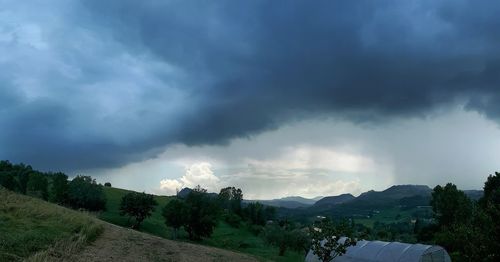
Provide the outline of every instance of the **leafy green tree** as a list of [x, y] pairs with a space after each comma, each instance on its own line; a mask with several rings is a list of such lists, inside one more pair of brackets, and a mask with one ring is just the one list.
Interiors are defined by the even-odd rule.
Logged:
[[5, 161], [4, 160], [0, 161], [0, 186], [2, 186], [7, 189], [14, 191], [18, 189], [18, 186], [16, 181], [16, 177], [12, 169], [12, 165], [9, 161]]
[[291, 224], [286, 222], [281, 225], [275, 223], [268, 225], [263, 229], [262, 234], [266, 242], [277, 247], [279, 251], [278, 256], [284, 256], [287, 249], [291, 249], [296, 251], [303, 252], [308, 250], [310, 245], [310, 240], [306, 233], [299, 229], [294, 229]]
[[86, 209], [91, 211], [95, 211], [104, 210], [106, 205], [106, 198], [103, 191], [102, 186], [96, 183], [95, 179], [93, 179], [89, 176], [78, 176], [69, 182], [68, 195], [69, 204], [74, 208], [81, 208]]
[[222, 208], [225, 209], [229, 210], [234, 213], [241, 216], [242, 212], [241, 213], [242, 210], [241, 205], [243, 198], [242, 190], [238, 188], [237, 190], [235, 187], [227, 187], [222, 189], [221, 189], [219, 194], [218, 195], [218, 200]]
[[0, 186], [4, 186], [3, 187], [12, 191], [16, 191], [18, 187], [17, 188], [17, 183], [15, 177], [12, 173], [8, 171], [3, 171], [5, 172], [0, 171]]
[[498, 242], [495, 238], [495, 224], [498, 224], [488, 211], [489, 204], [488, 198], [494, 190], [490, 190], [496, 182], [490, 177], [485, 185], [485, 194], [478, 204], [471, 202], [464, 193], [456, 188], [456, 186], [450, 183], [443, 187], [438, 186], [433, 190], [431, 203], [438, 223], [437, 230], [434, 234], [434, 241], [438, 244], [444, 247], [449, 251], [453, 261], [498, 261], [499, 257], [498, 254]]
[[110, 182], [107, 182], [103, 185], [106, 187], [111, 187], [112, 186]]
[[451, 226], [456, 223], [464, 223], [471, 217], [472, 211], [472, 203], [463, 191], [458, 190], [454, 184], [448, 183], [444, 188], [439, 185], [435, 187], [432, 193], [431, 205], [435, 215], [435, 217], [441, 227]]
[[68, 189], [69, 191], [68, 177], [66, 174], [62, 173], [56, 173], [51, 175], [52, 181], [52, 185], [49, 196], [49, 200], [52, 202], [59, 204], [66, 204], [68, 201]]
[[18, 171], [17, 172], [18, 184], [18, 188], [21, 193], [23, 194], [27, 194], [27, 188], [30, 175], [33, 171], [31, 170], [20, 170]]
[[488, 255], [489, 260], [494, 261], [500, 261], [500, 173], [495, 171], [495, 174], [488, 177], [483, 189], [484, 189], [484, 196], [479, 200], [479, 204], [483, 212], [484, 217], [488, 218], [489, 222], [480, 222], [477, 224], [485, 225], [485, 229], [484, 235], [488, 235], [490, 237], [488, 240], [488, 250], [484, 253]]
[[[323, 262], [328, 262], [339, 256], [340, 256], [346, 253], [348, 247], [356, 245], [356, 240], [352, 236], [352, 228], [344, 221], [336, 223], [327, 218], [316, 222], [310, 228], [312, 243], [311, 248], [314, 254]], [[345, 237], [344, 241], [340, 241], [340, 237]]]
[[48, 194], [48, 181], [46, 177], [46, 176], [41, 173], [37, 172], [32, 172], [29, 174], [29, 178], [26, 191], [28, 195], [46, 200], [47, 200]]
[[131, 228], [138, 229], [141, 223], [147, 218], [151, 216], [155, 209], [158, 203], [155, 200], [153, 195], [144, 193], [131, 192], [122, 197], [120, 205], [120, 215], [129, 215], [129, 224], [132, 217], [135, 221]]
[[186, 210], [186, 220], [184, 224], [184, 228], [187, 232], [191, 240], [199, 240], [203, 237], [209, 237], [213, 232], [213, 230], [217, 222], [217, 206], [214, 200], [213, 200], [206, 194], [206, 190], [198, 186], [193, 190], [193, 191], [189, 193], [185, 200]]
[[249, 203], [245, 209], [243, 211], [244, 216], [249, 220], [251, 224], [258, 225], [265, 225], [268, 220], [273, 220], [275, 216], [275, 208], [270, 206], [265, 206], [258, 202], [254, 202], [256, 203]]
[[176, 239], [178, 235], [178, 231], [184, 224], [187, 219], [187, 212], [186, 205], [183, 200], [178, 199], [174, 199], [169, 201], [162, 211], [162, 214], [165, 219], [166, 225], [171, 227], [174, 229], [173, 238]]

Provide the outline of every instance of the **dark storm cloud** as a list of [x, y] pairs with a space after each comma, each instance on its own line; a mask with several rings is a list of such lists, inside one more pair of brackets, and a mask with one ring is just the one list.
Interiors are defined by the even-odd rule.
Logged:
[[[110, 3], [104, 7], [99, 1], [91, 8], [123, 30], [116, 30], [118, 39], [143, 46], [168, 61], [188, 70], [192, 76], [210, 80], [199, 85], [195, 91], [205, 98], [204, 110], [200, 117], [201, 123], [227, 120], [231, 124], [236, 122], [244, 125], [240, 131], [237, 124], [235, 134], [262, 127], [294, 110], [315, 112], [350, 111], [388, 116], [420, 113], [463, 96], [476, 95], [496, 95], [496, 88], [499, 83], [500, 68], [494, 66], [500, 60], [500, 53], [496, 43], [499, 37], [498, 20], [494, 14], [500, 9], [496, 2], [444, 1], [401, 2], [325, 1], [313, 4], [302, 1], [256, 1], [238, 2], [234, 1], [185, 3], [176, 1], [166, 3], [150, 2], [138, 6], [135, 1], [124, 4], [120, 1], [121, 12], [116, 12], [117, 6]], [[230, 131], [225, 128], [213, 131], [223, 137]], [[198, 140], [201, 134], [193, 134], [193, 139]], [[122, 28], [132, 29], [132, 34]]]
[[[35, 162], [43, 166], [57, 165], [69, 169], [114, 166], [153, 155], [158, 148], [172, 143], [199, 144], [223, 143], [234, 137], [247, 136], [278, 127], [287, 121], [316, 116], [334, 116], [358, 122], [374, 122], [401, 117], [423, 116], [437, 108], [463, 103], [471, 110], [478, 110], [493, 119], [499, 119], [500, 77], [499, 18], [500, 4], [496, 1], [302, 1], [84, 1], [80, 4], [58, 6], [56, 0], [47, 12], [64, 11], [58, 24], [41, 24], [41, 30], [64, 31], [47, 41], [59, 51], [35, 60], [53, 66], [53, 70], [36, 74], [34, 81], [45, 88], [44, 96], [57, 99], [52, 102], [19, 102], [18, 108], [36, 107], [40, 109], [14, 109], [2, 124], [9, 127], [0, 132], [2, 157]], [[25, 128], [26, 118], [36, 127], [21, 136], [13, 129], [21, 123]], [[6, 85], [0, 97], [2, 102], [16, 86]], [[20, 72], [27, 74], [32, 72], [23, 68]], [[55, 58], [61, 63], [49, 64]], [[30, 7], [20, 7], [21, 13]], [[83, 48], [77, 45], [83, 41]]]

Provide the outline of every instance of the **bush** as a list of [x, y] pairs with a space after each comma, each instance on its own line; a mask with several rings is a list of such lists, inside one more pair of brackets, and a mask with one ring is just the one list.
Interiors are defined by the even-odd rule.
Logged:
[[294, 229], [293, 226], [285, 221], [281, 226], [277, 224], [271, 224], [266, 226], [262, 231], [262, 235], [266, 242], [279, 248], [279, 256], [284, 256], [286, 251], [286, 250], [290, 249], [301, 252], [307, 252], [309, 248], [310, 244], [310, 240], [306, 233], [298, 229]]
[[86, 209], [91, 211], [95, 211], [104, 210], [106, 203], [106, 199], [103, 191], [101, 186], [96, 183], [96, 181], [89, 176], [78, 176], [69, 183], [68, 193], [68, 197], [69, 203], [73, 208], [81, 208]]
[[248, 226], [248, 230], [253, 234], [257, 236], [258, 235], [262, 232], [263, 228], [263, 227], [264, 226], [251, 224]]
[[107, 182], [103, 185], [106, 187], [112, 187], [111, 183], [109, 182]]
[[232, 212], [225, 212], [222, 217], [224, 221], [232, 227], [237, 228], [239, 228], [240, 224], [242, 220], [241, 217]]

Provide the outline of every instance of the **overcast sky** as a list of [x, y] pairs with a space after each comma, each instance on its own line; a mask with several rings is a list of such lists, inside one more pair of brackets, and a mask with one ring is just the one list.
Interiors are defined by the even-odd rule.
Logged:
[[426, 184], [430, 186], [451, 182], [464, 189], [480, 189], [489, 173], [500, 170], [500, 158], [500, 1], [291, 1], [146, 1], [50, 0], [30, 1], [0, 0], [0, 159], [27, 163], [38, 169], [91, 175], [101, 182], [109, 181], [116, 186], [161, 194], [173, 194], [177, 188], [200, 185], [214, 192], [227, 185], [241, 186], [246, 198], [270, 198], [294, 195], [310, 197], [349, 192], [355, 194], [371, 189], [381, 190], [393, 184]]

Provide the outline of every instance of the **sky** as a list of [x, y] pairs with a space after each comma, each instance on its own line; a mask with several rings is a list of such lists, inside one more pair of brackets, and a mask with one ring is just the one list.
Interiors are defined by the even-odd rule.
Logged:
[[452, 182], [464, 189], [480, 189], [488, 175], [500, 169], [500, 44], [500, 2], [463, 0], [379, 1], [194, 1], [0, 0], [0, 159], [27, 163], [40, 170], [63, 171], [70, 175], [85, 174], [118, 187], [169, 195], [181, 188], [199, 185], [215, 192], [226, 186], [242, 187], [245, 198], [262, 199], [296, 195], [311, 197], [351, 193], [356, 195], [371, 189], [382, 190], [394, 184], [425, 184], [431, 186]]

